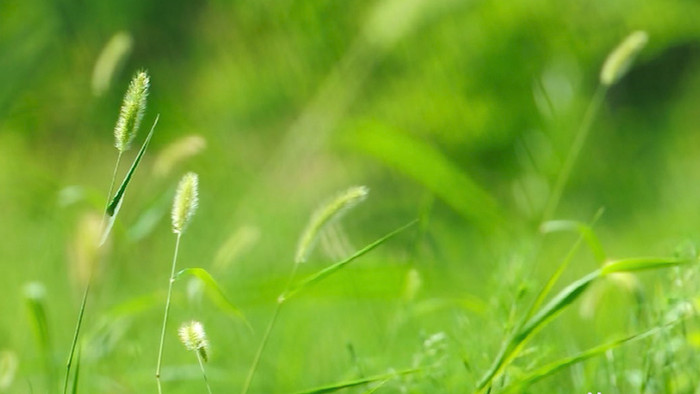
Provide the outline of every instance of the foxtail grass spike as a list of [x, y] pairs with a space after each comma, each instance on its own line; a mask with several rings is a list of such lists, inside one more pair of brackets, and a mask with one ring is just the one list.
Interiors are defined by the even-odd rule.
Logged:
[[146, 108], [147, 98], [149, 92], [150, 78], [146, 71], [140, 71], [132, 79], [126, 92], [114, 132], [115, 136], [115, 146], [121, 152], [128, 150], [138, 130]]
[[341, 193], [315, 211], [300, 238], [295, 257], [295, 263], [301, 263], [305, 262], [321, 229], [328, 223], [337, 218], [352, 207], [365, 200], [369, 192], [368, 188], [364, 186], [355, 186]]
[[[173, 205], [172, 214], [172, 219], [173, 231], [176, 235], [176, 240], [172, 263], [167, 295], [161, 332], [157, 363], [155, 376], [157, 381], [158, 392], [162, 394], [162, 388], [160, 379], [163, 355], [164, 342], [172, 296], [172, 291], [176, 276], [176, 267], [180, 242], [184, 230], [194, 214], [198, 203], [198, 176], [191, 172], [184, 175], [179, 183]], [[197, 353], [200, 364], [201, 366], [201, 355]]]
[[600, 79], [601, 84], [607, 86], [611, 86], [621, 79], [628, 71], [638, 54], [646, 45], [648, 41], [648, 34], [643, 31], [635, 31], [625, 38], [608, 56], [601, 70]]
[[191, 172], [184, 175], [179, 183], [173, 205], [172, 212], [172, 222], [173, 232], [179, 234], [183, 232], [194, 214], [198, 205], [198, 178], [197, 174]]
[[209, 346], [203, 326], [200, 322], [194, 321], [182, 324], [178, 332], [178, 334], [182, 343], [183, 343], [187, 350], [194, 351], [197, 357], [204, 380], [206, 384], [208, 393], [212, 393], [204, 367], [204, 362], [208, 362], [208, 350]]
[[187, 350], [198, 352], [204, 361], [208, 361], [208, 351], [209, 345], [203, 325], [197, 321], [193, 321], [182, 324], [178, 331], [178, 335], [181, 341]]

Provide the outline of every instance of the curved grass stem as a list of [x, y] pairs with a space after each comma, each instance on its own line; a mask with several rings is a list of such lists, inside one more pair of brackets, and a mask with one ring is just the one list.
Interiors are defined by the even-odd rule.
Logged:
[[260, 344], [256, 352], [254, 359], [243, 386], [241, 393], [243, 394], [247, 394], [258, 367], [262, 355], [278, 317], [282, 306], [287, 299], [285, 296], [289, 291], [296, 275], [299, 264], [295, 263], [289, 280], [284, 290], [280, 295], [277, 300], [273, 314], [264, 333]]

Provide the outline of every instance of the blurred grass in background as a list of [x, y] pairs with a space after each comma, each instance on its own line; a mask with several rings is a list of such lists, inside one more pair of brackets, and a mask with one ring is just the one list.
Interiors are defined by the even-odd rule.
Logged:
[[[312, 273], [412, 219], [426, 220], [295, 300], [281, 316], [252, 387], [254, 392], [286, 392], [412, 366], [433, 353], [423, 348], [425, 339], [444, 331], [448, 342], [444, 367], [438, 375], [386, 384], [389, 393], [402, 385], [415, 392], [459, 392], [470, 389], [498, 348], [515, 299], [551, 272], [575, 238], [570, 235], [547, 236], [536, 263], [531, 260], [544, 204], [595, 87], [604, 57], [630, 31], [644, 29], [651, 40], [630, 73], [610, 90], [554, 217], [589, 221], [602, 206], [606, 212], [595, 227], [610, 256], [667, 254], [700, 238], [700, 4], [684, 0], [567, 2], [520, 0], [503, 3], [450, 0], [302, 1], [250, 2], [206, 1], [130, 1], [110, 2], [11, 0], [0, 4], [0, 286], [0, 350], [14, 351], [20, 364], [9, 392], [48, 392], [44, 363], [27, 314], [24, 286], [31, 281], [45, 285], [50, 367], [58, 376], [69, 346], [86, 264], [100, 260], [98, 280], [88, 310], [80, 385], [83, 392], [148, 392], [155, 389], [154, 372], [160, 319], [173, 243], [167, 216], [177, 180], [185, 170], [200, 173], [201, 205], [182, 245], [179, 265], [209, 269], [256, 328], [253, 334], [200, 295], [196, 283], [178, 282], [166, 345], [164, 380], [168, 393], [202, 390], [198, 367], [176, 341], [175, 329], [181, 321], [199, 319], [206, 325], [212, 347], [208, 370], [214, 392], [235, 392], [242, 383], [265, 324], [290, 271], [296, 242], [313, 208], [335, 192], [355, 183], [370, 186], [370, 198], [327, 233], [303, 271]], [[106, 254], [89, 250], [91, 222], [98, 221], [116, 153], [112, 132], [124, 91], [134, 71], [148, 69], [152, 85], [145, 125], [162, 116], [143, 166], [137, 172]], [[535, 350], [543, 357], [566, 354], [627, 331], [631, 301], [612, 296], [590, 319], [568, 312], [546, 348]], [[540, 390], [602, 390], [606, 377], [592, 372], [604, 361], [592, 360], [582, 382], [565, 372], [537, 386]], [[95, 86], [93, 76], [98, 58], [115, 34], [124, 54]], [[576, 278], [596, 266], [590, 255], [581, 252], [566, 279]], [[643, 275], [650, 298], [655, 296], [667, 273]]]

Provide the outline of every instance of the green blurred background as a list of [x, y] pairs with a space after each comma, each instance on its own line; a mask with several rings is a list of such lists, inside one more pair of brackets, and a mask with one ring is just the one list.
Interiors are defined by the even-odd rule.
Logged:
[[[169, 227], [169, 208], [177, 180], [186, 170], [200, 173], [201, 206], [182, 242], [179, 267], [202, 267], [210, 271], [254, 326], [252, 333], [203, 295], [196, 282], [178, 281], [166, 344], [164, 377], [167, 392], [204, 392], [194, 357], [178, 344], [174, 329], [184, 320], [202, 320], [213, 345], [208, 368], [214, 392], [238, 392], [276, 298], [290, 273], [297, 239], [313, 209], [335, 193], [357, 183], [370, 187], [370, 197], [327, 232], [300, 274], [311, 274], [416, 217], [423, 221], [295, 300], [283, 311], [253, 384], [253, 392], [286, 392], [438, 361], [441, 372], [396, 380], [381, 388], [386, 392], [467, 392], [497, 351], [518, 293], [532, 291], [554, 268], [576, 237], [564, 234], [546, 237], [540, 252], [537, 230], [546, 199], [598, 82], [599, 69], [611, 49], [632, 30], [646, 30], [651, 40], [628, 75], [609, 91], [554, 217], [588, 222], [602, 206], [606, 211], [595, 227], [609, 256], [667, 255], [700, 239], [700, 2], [687, 0], [506, 1], [417, 0], [133, 1], [6, 0], [0, 3], [0, 349], [13, 354], [19, 365], [7, 392], [54, 392], [62, 376], [87, 265], [99, 260], [98, 274], [87, 312], [81, 368], [81, 392], [154, 392], [156, 355], [174, 236]], [[135, 175], [109, 245], [101, 253], [90, 248], [116, 157], [112, 132], [127, 83], [138, 69], [147, 69], [152, 77], [149, 104], [137, 145], [158, 113], [161, 119], [146, 157]], [[628, 330], [629, 305], [623, 298], [587, 318], [568, 311], [538, 353], [542, 357], [562, 356]], [[536, 390], [601, 390], [606, 381], [592, 360], [581, 382], [565, 372], [536, 386]], [[48, 338], [37, 340], [25, 294], [30, 281], [43, 285]], [[565, 279], [572, 279], [596, 267], [589, 253], [580, 253]], [[669, 277], [656, 272], [642, 277], [649, 294]]]

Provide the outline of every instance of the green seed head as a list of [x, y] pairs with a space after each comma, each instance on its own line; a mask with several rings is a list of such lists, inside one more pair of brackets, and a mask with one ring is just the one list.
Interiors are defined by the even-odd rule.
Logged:
[[140, 71], [135, 75], [130, 83], [124, 98], [120, 113], [115, 129], [115, 146], [121, 152], [128, 150], [138, 130], [146, 108], [147, 98], [149, 91], [150, 78], [146, 71]]
[[178, 331], [179, 338], [187, 350], [198, 352], [199, 356], [205, 361], [208, 361], [208, 350], [209, 346], [203, 326], [200, 322], [192, 321], [191, 322], [183, 323]]
[[631, 66], [640, 51], [644, 48], [648, 41], [648, 36], [646, 32], [642, 31], [635, 31], [624, 39], [608, 56], [601, 70], [600, 79], [601, 84], [607, 86], [611, 86], [621, 79], [627, 72]]
[[172, 209], [172, 220], [173, 232], [180, 234], [182, 233], [190, 221], [196, 210], [198, 205], [198, 177], [196, 173], [189, 172], [183, 176], [178, 186]]
[[346, 211], [364, 200], [370, 191], [366, 186], [355, 186], [341, 193], [315, 211], [300, 238], [295, 258], [295, 263], [300, 263], [305, 262], [311, 250], [319, 232], [326, 224], [339, 217]]

